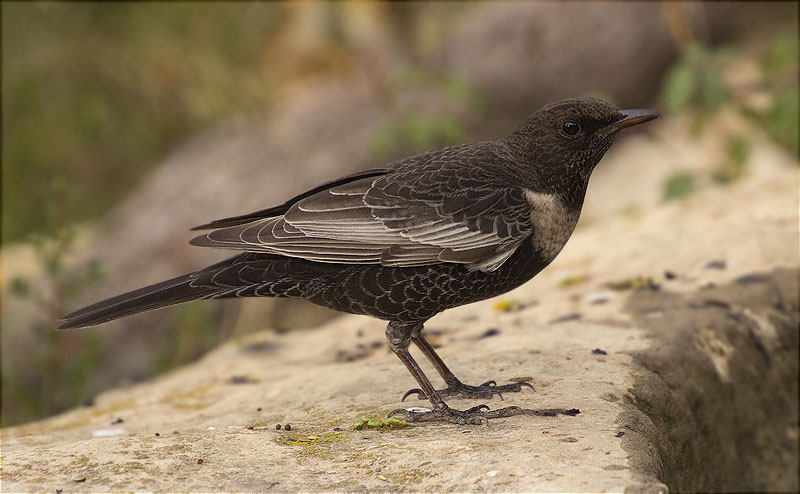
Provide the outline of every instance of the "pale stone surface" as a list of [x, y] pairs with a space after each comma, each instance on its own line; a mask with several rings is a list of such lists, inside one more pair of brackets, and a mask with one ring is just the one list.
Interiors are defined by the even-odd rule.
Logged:
[[[673, 475], [665, 442], [672, 438], [655, 412], [646, 416], [637, 393], [638, 380], [646, 375], [641, 358], [665, 342], [652, 334], [646, 319], [659, 317], [653, 309], [631, 316], [631, 290], [610, 290], [607, 282], [650, 276], [667, 291], [689, 299], [710, 283], [723, 285], [744, 274], [797, 268], [797, 169], [781, 155], [757, 154], [749, 177], [728, 187], [708, 188], [681, 202], [643, 206], [632, 214], [595, 218], [581, 226], [553, 264], [533, 281], [502, 298], [522, 305], [517, 310], [499, 311], [494, 300], [451, 310], [431, 320], [427, 327], [444, 360], [465, 383], [530, 376], [536, 388], [486, 402], [491, 406], [576, 407], [582, 411], [577, 417], [516, 417], [492, 421], [489, 426], [418, 424], [395, 430], [353, 430], [352, 423], [363, 415], [382, 415], [399, 406], [402, 393], [416, 384], [383, 343], [383, 322], [349, 315], [318, 329], [280, 334], [265, 332], [223, 346], [196, 363], [152, 381], [102, 394], [91, 407], [74, 410], [53, 418], [3, 431], [2, 473], [3, 491], [191, 491], [402, 490], [583, 492], [661, 490]], [[718, 369], [720, 386], [736, 376], [736, 345], [719, 338], [712, 327], [696, 331], [699, 346], [707, 353], [683, 364]], [[743, 301], [741, 312], [767, 321], [758, 335], [768, 352], [779, 351], [780, 330], [770, 331], [769, 318]], [[464, 408], [475, 405], [475, 401], [451, 399], [449, 405]], [[659, 142], [644, 143], [642, 154], [655, 153]], [[726, 269], [706, 269], [712, 260], [725, 260]], [[274, 430], [277, 423], [292, 425], [292, 432]], [[499, 335], [480, 338], [489, 328], [499, 329]], [[665, 269], [677, 273], [675, 280], [664, 280]], [[797, 438], [796, 422], [784, 434]], [[413, 399], [408, 406], [427, 404]], [[592, 354], [596, 347], [607, 355]], [[432, 368], [422, 365], [433, 379]]]

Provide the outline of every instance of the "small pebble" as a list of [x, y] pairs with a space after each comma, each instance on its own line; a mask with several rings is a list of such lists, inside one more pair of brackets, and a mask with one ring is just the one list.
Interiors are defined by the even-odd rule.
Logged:
[[284, 430], [290, 431], [292, 429], [290, 424], [286, 424], [284, 428], [286, 429]]
[[118, 418], [112, 422], [111, 425], [115, 425], [123, 423], [125, 421], [121, 418]]
[[470, 430], [462, 430], [461, 432], [464, 434], [470, 434], [474, 431]]
[[59, 488], [56, 489], [56, 494], [59, 494], [63, 492], [63, 489]]
[[177, 435], [180, 433], [177, 431], [173, 431], [172, 433], [173, 435]]
[[582, 315], [578, 313], [573, 313], [558, 317], [549, 321], [548, 324], [554, 324], [571, 321], [577, 320], [581, 319]]
[[275, 430], [280, 430], [281, 428], [281, 424], [276, 424], [275, 428], [277, 429]]
[[615, 296], [614, 292], [608, 291], [600, 292], [591, 294], [587, 296], [587, 302], [591, 304], [597, 305], [606, 303]]
[[210, 431], [216, 430], [216, 427], [212, 426], [210, 426], [206, 429]]
[[155, 435], [155, 437], [160, 437], [160, 433], [157, 432], [153, 435]]
[[257, 412], [261, 412], [262, 410], [261, 406], [260, 408], [259, 406], [257, 409]]
[[664, 275], [665, 279], [671, 280], [677, 278], [677, 275], [674, 273], [670, 271], [665, 271]]
[[123, 428], [111, 428], [107, 429], [97, 429], [92, 431], [92, 437], [111, 437], [123, 435], [127, 434], [129, 431]]
[[499, 472], [499, 470], [493, 470], [488, 472], [485, 474], [489, 477], [495, 477]]
[[488, 328], [483, 334], [478, 337], [481, 338], [485, 338], [495, 336], [500, 334], [500, 331], [496, 328]]
[[726, 267], [726, 261], [724, 260], [713, 260], [709, 262], [704, 266], [704, 269], [725, 269]]
[[767, 278], [761, 275], [753, 274], [741, 276], [735, 279], [735, 282], [739, 284], [747, 284], [764, 282]]
[[333, 431], [341, 431], [343, 430], [339, 427], [335, 427], [334, 426]]
[[199, 464], [203, 464], [204, 462], [205, 461], [201, 458], [197, 459], [196, 463]]
[[591, 351], [592, 354], [601, 355], [607, 355], [607, 352], [601, 349], [597, 348], [596, 348]]
[[624, 436], [625, 432], [624, 431], [620, 431], [614, 436], [618, 438]]
[[387, 481], [387, 477], [383, 475], [378, 475], [377, 477], [378, 479], [383, 481]]
[[77, 482], [84, 482], [86, 479], [85, 475], [79, 473], [75, 473], [71, 478], [72, 481]]

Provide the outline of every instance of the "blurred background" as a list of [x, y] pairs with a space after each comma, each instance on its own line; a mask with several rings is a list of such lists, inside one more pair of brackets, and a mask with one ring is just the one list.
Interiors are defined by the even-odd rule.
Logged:
[[[544, 103], [581, 94], [601, 96], [622, 107], [649, 107], [680, 123], [681, 142], [715, 142], [713, 158], [651, 171], [641, 162], [599, 166], [594, 180], [616, 193], [589, 197], [582, 223], [656, 202], [680, 200], [705, 187], [724, 187], [753, 173], [749, 158], [761, 141], [797, 165], [797, 5], [793, 3], [500, 3], [253, 3], [231, 4], [191, 3], [3, 3], [2, 8], [2, 206], [2, 425], [19, 424], [88, 403], [103, 389], [153, 376], [195, 359], [226, 339], [265, 329], [281, 331], [313, 327], [337, 314], [303, 302], [270, 299], [191, 303], [76, 332], [55, 333], [58, 317], [87, 303], [196, 269], [231, 254], [186, 246], [193, 225], [270, 206], [323, 181], [437, 147], [504, 136]], [[649, 138], [671, 140], [668, 132]]]

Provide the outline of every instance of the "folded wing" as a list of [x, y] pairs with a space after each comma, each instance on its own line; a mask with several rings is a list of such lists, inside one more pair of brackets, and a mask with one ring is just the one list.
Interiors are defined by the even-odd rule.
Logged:
[[495, 271], [531, 233], [530, 208], [521, 189], [481, 187], [468, 188], [448, 197], [428, 196], [421, 198], [413, 187], [399, 183], [390, 175], [369, 176], [344, 183], [337, 182], [328, 188], [303, 197], [287, 208], [283, 214], [218, 229], [191, 240], [190, 244], [291, 256], [319, 262], [374, 264], [403, 267], [422, 266], [445, 262], [466, 264], [471, 269]]

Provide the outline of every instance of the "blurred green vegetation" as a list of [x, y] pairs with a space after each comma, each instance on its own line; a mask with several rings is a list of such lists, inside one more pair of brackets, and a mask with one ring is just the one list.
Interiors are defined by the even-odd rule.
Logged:
[[387, 89], [388, 97], [392, 98], [405, 91], [424, 87], [436, 93], [450, 111], [445, 114], [434, 115], [427, 109], [413, 110], [379, 128], [373, 137], [371, 147], [376, 159], [385, 159], [395, 156], [404, 156], [416, 154], [440, 147], [451, 145], [463, 142], [466, 131], [464, 124], [458, 115], [465, 109], [474, 114], [479, 114], [488, 108], [488, 100], [480, 91], [463, 80], [451, 74], [441, 74], [422, 67], [409, 67], [396, 80], [389, 83]]
[[[101, 2], [80, 4], [38, 3], [7, 3], [3, 5], [3, 242], [24, 239], [28, 233], [47, 231], [47, 209], [58, 209], [74, 222], [96, 217], [123, 195], [181, 139], [233, 113], [262, 108], [270, 102], [272, 80], [265, 74], [270, 62], [264, 50], [268, 35], [279, 24], [283, 10], [278, 6], [250, 2], [236, 6], [208, 3], [116, 3], [110, 5]], [[67, 203], [55, 202], [50, 196], [51, 188], [66, 185], [68, 176], [73, 200]]]
[[[83, 270], [68, 269], [64, 262], [65, 256], [70, 250], [75, 238], [74, 228], [56, 228], [50, 235], [35, 235], [32, 240], [36, 259], [44, 276], [35, 280], [19, 277], [14, 278], [9, 284], [11, 295], [26, 299], [39, 314], [30, 331], [36, 341], [32, 354], [26, 355], [27, 363], [39, 371], [33, 375], [13, 366], [4, 366], [2, 375], [3, 403], [3, 422], [7, 425], [25, 421], [30, 417], [47, 416], [90, 399], [88, 383], [101, 361], [101, 346], [102, 332], [73, 332], [67, 337], [53, 330], [55, 321], [66, 312], [67, 307], [73, 307], [72, 301], [87, 288], [102, 281], [106, 277], [99, 263], [89, 263]], [[14, 319], [3, 317], [4, 332], [20, 331]]]
[[[773, 141], [797, 157], [798, 150], [798, 109], [797, 72], [800, 61], [798, 53], [798, 40], [796, 34], [779, 32], [753, 53], [743, 53], [731, 47], [709, 47], [698, 44], [691, 44], [685, 47], [681, 56], [665, 76], [661, 92], [661, 103], [667, 114], [687, 114], [692, 118], [691, 133], [697, 137], [703, 133], [710, 118], [725, 107], [739, 113], [764, 130]], [[752, 136], [725, 129], [725, 158], [710, 173], [711, 183], [728, 184], [741, 177], [745, 172], [752, 149]], [[685, 171], [678, 171], [664, 181], [662, 195], [665, 201], [688, 197], [696, 188], [697, 177]], [[757, 69], [751, 80], [730, 82], [725, 76], [726, 72], [742, 70], [743, 64], [755, 56]]]
[[664, 200], [672, 200], [685, 198], [693, 192], [695, 187], [693, 175], [687, 172], [678, 171], [674, 173], [667, 178], [664, 184], [663, 197]]
[[774, 139], [796, 155], [798, 151], [798, 97], [797, 78], [798, 66], [800, 62], [800, 53], [798, 53], [798, 38], [796, 33], [778, 35], [772, 42], [766, 55], [759, 61], [762, 74], [769, 87], [771, 95], [769, 107], [766, 112], [756, 112], [753, 116], [763, 122]]
[[[693, 117], [693, 133], [702, 133], [707, 119], [726, 105], [730, 105], [762, 126], [771, 138], [795, 155], [798, 151], [798, 106], [797, 73], [799, 62], [797, 33], [777, 33], [756, 55], [759, 72], [754, 80], [748, 82], [747, 86], [739, 87], [724, 78], [725, 69], [738, 62], [745, 54], [738, 52], [731, 47], [709, 47], [697, 44], [687, 45], [679, 59], [668, 72], [663, 83], [661, 93], [661, 103], [666, 112], [672, 114], [687, 112]], [[749, 147], [749, 143], [738, 142], [732, 145], [731, 153], [734, 158]], [[754, 105], [750, 103], [753, 95], [764, 96], [766, 104]]]

